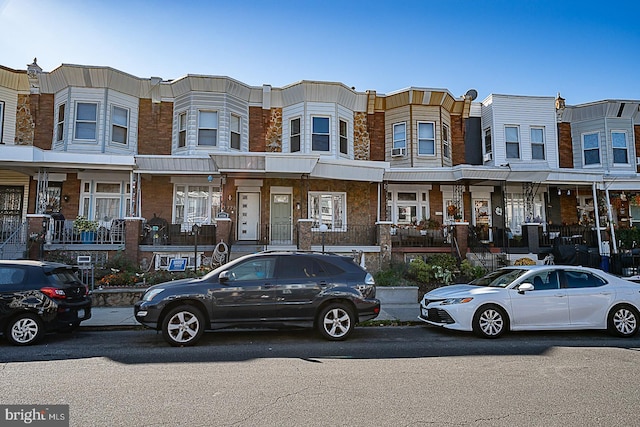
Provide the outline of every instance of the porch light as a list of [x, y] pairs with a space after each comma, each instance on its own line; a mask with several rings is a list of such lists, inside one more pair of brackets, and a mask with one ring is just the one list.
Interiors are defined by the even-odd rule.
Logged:
[[322, 238], [322, 253], [325, 253], [325, 233], [327, 232], [328, 228], [328, 226], [324, 223], [319, 226], [319, 231], [321, 232]]

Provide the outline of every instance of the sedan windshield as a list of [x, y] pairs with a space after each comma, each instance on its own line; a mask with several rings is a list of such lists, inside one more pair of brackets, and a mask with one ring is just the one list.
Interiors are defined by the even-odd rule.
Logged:
[[497, 287], [505, 288], [509, 285], [528, 270], [518, 269], [501, 269], [488, 274], [481, 278], [474, 280], [470, 284], [478, 286]]

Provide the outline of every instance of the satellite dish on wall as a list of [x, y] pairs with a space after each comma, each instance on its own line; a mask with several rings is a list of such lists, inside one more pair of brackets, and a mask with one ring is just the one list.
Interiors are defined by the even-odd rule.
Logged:
[[472, 101], [476, 99], [478, 95], [477, 91], [474, 89], [469, 89], [464, 96]]

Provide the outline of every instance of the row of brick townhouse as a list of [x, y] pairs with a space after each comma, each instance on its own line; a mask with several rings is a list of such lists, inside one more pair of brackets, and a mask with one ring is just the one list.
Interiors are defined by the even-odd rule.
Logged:
[[[492, 254], [545, 253], [556, 238], [567, 244], [583, 244], [599, 252], [629, 250], [633, 243], [613, 237], [640, 221], [640, 187], [637, 146], [640, 140], [639, 101], [607, 100], [569, 107], [560, 96], [489, 95], [480, 102], [474, 89], [459, 97], [444, 89], [413, 87], [382, 95], [373, 90], [361, 92], [336, 82], [302, 81], [278, 88], [269, 85], [251, 86], [228, 77], [190, 75], [174, 80], [139, 78], [113, 68], [64, 64], [47, 73], [34, 61], [24, 71], [0, 67], [0, 257], [41, 257], [53, 249], [103, 258], [122, 250], [143, 265], [163, 269], [171, 258], [187, 258], [189, 265], [202, 262], [224, 241], [232, 255], [267, 248], [319, 249], [358, 254], [371, 270], [382, 268], [391, 262], [435, 252], [449, 252], [484, 263]], [[79, 226], [78, 215], [94, 223], [85, 230]]]

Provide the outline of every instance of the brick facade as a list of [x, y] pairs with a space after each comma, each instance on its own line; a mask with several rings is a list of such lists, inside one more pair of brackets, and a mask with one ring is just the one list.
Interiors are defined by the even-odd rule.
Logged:
[[138, 137], [138, 154], [143, 155], [170, 155], [172, 151], [173, 108], [173, 103], [169, 102], [154, 103], [149, 99], [144, 98], [139, 100]]
[[384, 112], [376, 112], [372, 114], [367, 114], [367, 131], [369, 136], [370, 146], [370, 160], [375, 161], [385, 161], [385, 116]]
[[270, 115], [270, 111], [259, 107], [249, 107], [249, 152], [264, 152], [266, 145], [266, 129], [269, 122]]
[[571, 123], [558, 123], [558, 144], [559, 166], [562, 168], [573, 168], [573, 152], [571, 130]]
[[466, 157], [465, 148], [465, 125], [464, 121], [460, 115], [451, 115], [451, 131], [450, 142], [451, 146], [450, 149], [452, 153], [452, 164], [455, 165], [466, 164], [465, 155]]
[[156, 216], [171, 222], [172, 216], [173, 185], [170, 181], [170, 176], [154, 176], [150, 179], [144, 179], [140, 180], [141, 192], [141, 216], [148, 220]]

